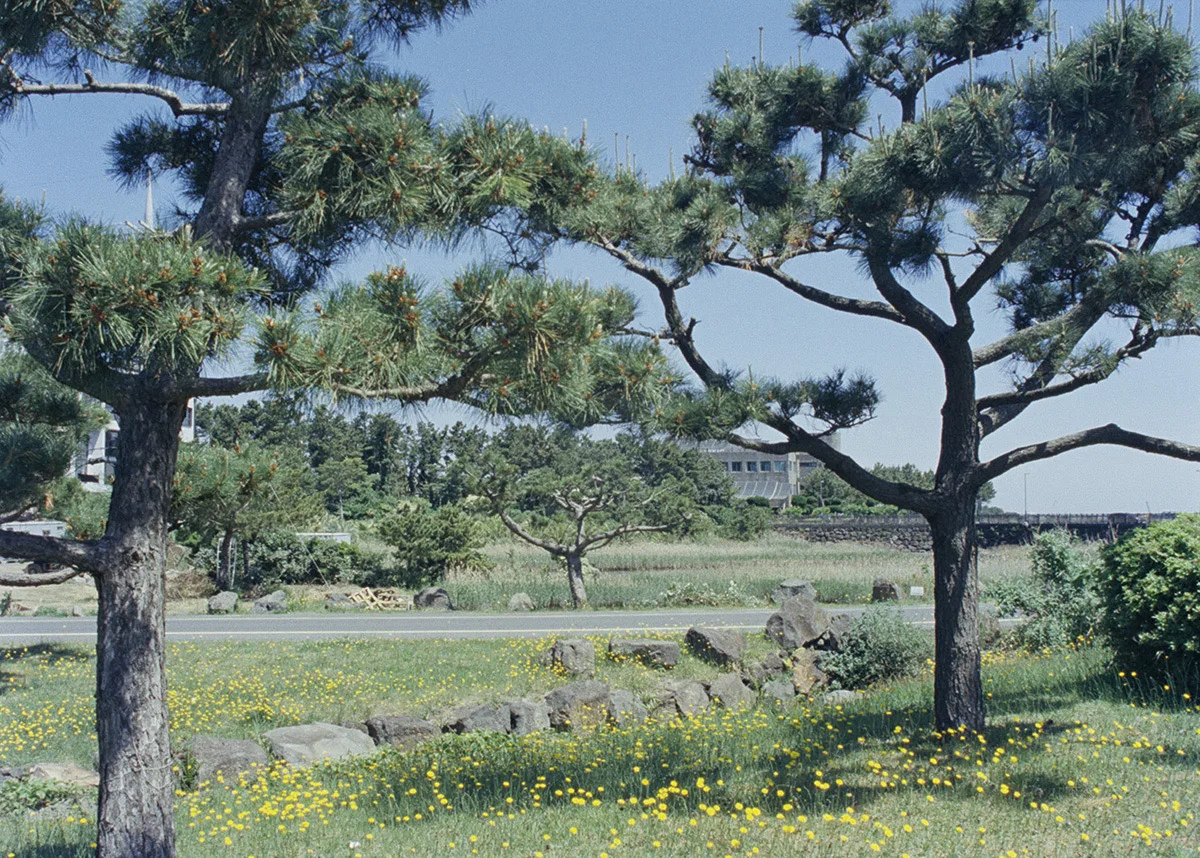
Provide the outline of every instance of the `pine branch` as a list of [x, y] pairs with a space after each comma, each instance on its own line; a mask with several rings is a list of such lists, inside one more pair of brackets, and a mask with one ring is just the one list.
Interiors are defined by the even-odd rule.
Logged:
[[870, 272], [877, 289], [889, 304], [897, 310], [901, 318], [901, 323], [918, 331], [939, 351], [944, 340], [951, 331], [951, 327], [930, 308], [921, 302], [897, 280], [890, 267], [877, 250], [868, 250], [867, 259]]
[[188, 380], [181, 384], [186, 398], [199, 397], [223, 397], [264, 390], [269, 387], [269, 380], [266, 373], [257, 373], [239, 376], [212, 378], [202, 377]]
[[1064, 330], [1075, 329], [1086, 331], [1096, 324], [1104, 315], [1104, 308], [1095, 308], [1085, 300], [1058, 316], [1017, 331], [994, 342], [976, 349], [973, 354], [974, 368], [978, 369], [1014, 355], [1025, 347], [1051, 337], [1060, 336]]
[[1021, 213], [1003, 238], [975, 269], [954, 294], [956, 309], [960, 304], [965, 305], [971, 301], [1001, 269], [1009, 260], [1018, 248], [1029, 236], [1040, 216], [1050, 202], [1053, 190], [1049, 185], [1039, 187], [1029, 199]]
[[803, 283], [790, 276], [774, 265], [746, 260], [737, 260], [723, 257], [717, 260], [719, 264], [727, 267], [753, 271], [771, 278], [798, 296], [827, 308], [855, 315], [876, 317], [903, 324], [904, 317], [891, 306], [882, 302], [860, 300], [834, 294]]
[[70, 570], [31, 574], [19, 573], [7, 573], [0, 576], [0, 585], [25, 586], [60, 583], [82, 572], [100, 574], [104, 567], [104, 553], [99, 542], [88, 542], [0, 530], [0, 556], [10, 557], [58, 566], [72, 567]]
[[530, 534], [526, 531], [502, 509], [495, 507], [497, 514], [505, 525], [514, 535], [530, 544], [543, 549], [555, 556], [562, 557], [568, 553], [567, 547], [541, 539]]
[[147, 95], [166, 102], [176, 117], [195, 115], [206, 116], [222, 116], [229, 110], [230, 102], [210, 102], [192, 103], [186, 102], [175, 92], [166, 88], [149, 84], [97, 81], [88, 70], [85, 83], [65, 84], [38, 84], [26, 83], [19, 78], [13, 79], [11, 86], [14, 92], [21, 95], [40, 95], [51, 96], [60, 95], [110, 93]]
[[256, 217], [239, 216], [235, 218], [232, 227], [233, 232], [237, 234], [283, 226], [291, 223], [303, 214], [299, 211], [282, 211]]
[[597, 534], [586, 539], [578, 546], [582, 551], [604, 547], [614, 539], [627, 534], [642, 532], [661, 532], [669, 530], [676, 525], [672, 524], [654, 525], [630, 525], [626, 524], [601, 534]]
[[1021, 465], [1053, 457], [1069, 451], [1097, 445], [1114, 445], [1184, 460], [1200, 462], [1200, 447], [1125, 430], [1115, 424], [1095, 427], [1048, 441], [1016, 448], [992, 459], [981, 466], [982, 480], [991, 480]]

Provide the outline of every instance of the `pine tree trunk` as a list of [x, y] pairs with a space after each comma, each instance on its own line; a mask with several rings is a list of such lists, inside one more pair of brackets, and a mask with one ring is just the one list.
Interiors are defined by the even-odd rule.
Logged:
[[172, 481], [185, 405], [177, 403], [140, 402], [124, 407], [119, 414], [120, 440], [107, 534], [114, 548], [99, 581], [96, 706], [100, 767], [97, 856], [101, 858], [170, 858], [175, 854], [174, 786], [168, 729], [165, 662], [164, 575]]
[[951, 502], [929, 519], [932, 533], [935, 581], [935, 723], [939, 730], [961, 727], [976, 731], [984, 729], [985, 708], [982, 688], [978, 614], [979, 606], [979, 590], [975, 548], [976, 542], [975, 498], [971, 497]]
[[567, 554], [565, 558], [568, 572], [568, 582], [572, 601], [574, 609], [580, 609], [587, 606], [588, 599], [584, 582], [582, 563], [582, 556], [573, 552]]
[[233, 567], [232, 548], [234, 536], [234, 530], [227, 530], [223, 535], [218, 550], [218, 579], [223, 590], [231, 590], [233, 586]]

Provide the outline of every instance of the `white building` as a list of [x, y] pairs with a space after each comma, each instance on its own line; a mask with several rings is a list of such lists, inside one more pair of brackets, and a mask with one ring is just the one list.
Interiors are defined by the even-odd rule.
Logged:
[[[702, 441], [688, 446], [718, 461], [732, 478], [739, 498], [764, 497], [776, 509], [790, 506], [792, 496], [799, 493], [801, 483], [814, 471], [823, 466], [818, 460], [804, 453], [775, 454], [759, 453], [722, 441]], [[835, 448], [839, 447], [839, 438], [835, 434], [826, 439]]]
[[[106, 491], [111, 484], [119, 443], [119, 425], [115, 416], [110, 414], [110, 420], [104, 427], [89, 434], [86, 442], [82, 444], [75, 458], [74, 473], [87, 491]], [[190, 399], [180, 433], [180, 440], [186, 444], [195, 441], [195, 424], [194, 401]]]

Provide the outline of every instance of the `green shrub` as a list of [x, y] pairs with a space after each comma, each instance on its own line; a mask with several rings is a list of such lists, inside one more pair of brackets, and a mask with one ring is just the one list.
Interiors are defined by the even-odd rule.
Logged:
[[1195, 685], [1200, 671], [1200, 515], [1180, 515], [1175, 521], [1156, 523], [1128, 534], [1103, 552], [1100, 589], [1104, 605], [1104, 627], [1121, 666]]
[[734, 501], [730, 506], [711, 506], [704, 509], [716, 524], [716, 534], [723, 538], [741, 541], [751, 541], [761, 536], [771, 527], [771, 509], [750, 504], [745, 501]]
[[[301, 539], [289, 531], [268, 531], [251, 540], [243, 541], [239, 547], [247, 555], [235, 563], [234, 587], [244, 592], [267, 592], [284, 585], [315, 584], [364, 584], [386, 576], [393, 565], [385, 553], [368, 549], [349, 543], [341, 543], [315, 539]], [[193, 555], [192, 566], [216, 578], [216, 552], [212, 547], [197, 550]]]
[[852, 621], [841, 652], [831, 653], [822, 659], [821, 668], [830, 675], [832, 683], [838, 687], [852, 689], [919, 673], [934, 650], [929, 634], [905, 622], [898, 611], [874, 607], [868, 609]]
[[380, 538], [395, 550], [397, 564], [375, 583], [414, 588], [426, 585], [442, 578], [451, 570], [465, 568], [487, 568], [488, 562], [479, 550], [482, 546], [481, 531], [475, 519], [458, 504], [447, 504], [435, 510], [425, 501], [419, 500], [407, 504], [380, 522], [378, 528]]
[[1066, 530], [1056, 530], [1037, 535], [1031, 551], [1032, 571], [1030, 577], [1004, 582], [996, 586], [993, 593], [999, 617], [1021, 616], [1027, 618], [1014, 630], [1014, 639], [1019, 645], [1034, 650], [1065, 645], [1097, 632], [1100, 604], [1098, 591], [1098, 566]]

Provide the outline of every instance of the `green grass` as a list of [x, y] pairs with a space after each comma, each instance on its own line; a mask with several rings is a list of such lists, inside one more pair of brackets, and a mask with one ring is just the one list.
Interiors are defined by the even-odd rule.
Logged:
[[[184, 858], [402, 855], [573, 856], [817, 855], [1060, 856], [1197, 855], [1196, 811], [1200, 806], [1200, 708], [1176, 689], [1133, 687], [1110, 669], [1105, 650], [1089, 648], [1056, 654], [988, 656], [984, 666], [991, 720], [983, 737], [931, 732], [929, 676], [874, 690], [856, 703], [831, 709], [816, 702], [737, 713], [715, 710], [698, 719], [576, 735], [449, 737], [412, 754], [389, 752], [349, 765], [291, 771], [279, 765], [260, 777], [182, 795], [179, 800], [179, 852]], [[492, 700], [543, 690], [567, 680], [535, 661], [543, 642], [371, 641], [274, 644], [188, 644], [172, 646], [169, 670], [174, 741], [197, 731], [228, 736], [252, 736], [270, 726], [318, 718], [335, 721], [381, 710], [430, 714], [465, 699]], [[55, 647], [8, 651], [0, 659], [0, 753], [5, 764], [42, 758], [91, 762], [89, 685], [94, 664], [81, 650]], [[86, 855], [95, 831], [84, 804], [67, 817], [51, 821], [10, 815], [0, 820], [0, 854], [62, 858]], [[664, 675], [636, 664], [600, 662], [600, 679], [648, 694]], [[679, 675], [710, 676], [715, 672], [685, 656]]]
[[[923, 586], [926, 594], [923, 601], [933, 600], [932, 560], [929, 554], [873, 545], [813, 543], [774, 533], [752, 542], [709, 540], [697, 542], [639, 541], [615, 545], [588, 556], [595, 570], [586, 576], [590, 602], [593, 608], [638, 608], [678, 606], [689, 595], [701, 604], [734, 605], [766, 605], [772, 589], [781, 581], [793, 577], [812, 580], [822, 601], [839, 604], [868, 603], [874, 578], [892, 579], [907, 594], [910, 585]], [[542, 551], [519, 542], [490, 545], [485, 552], [495, 567], [487, 572], [456, 573], [442, 583], [460, 608], [473, 610], [503, 610], [512, 594], [526, 591], [540, 608], [568, 600], [565, 572]], [[979, 551], [980, 574], [986, 588], [989, 581], [1028, 573], [1028, 548], [1013, 546]], [[687, 583], [692, 592], [672, 599], [669, 592]]]

